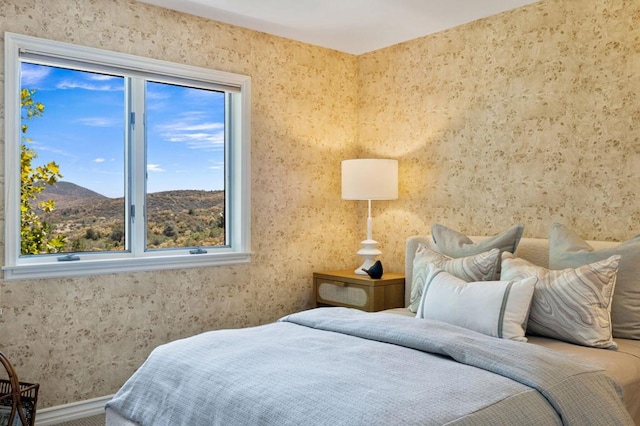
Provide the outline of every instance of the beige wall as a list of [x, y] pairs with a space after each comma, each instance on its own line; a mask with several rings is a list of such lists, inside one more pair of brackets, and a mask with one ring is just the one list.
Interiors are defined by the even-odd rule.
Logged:
[[587, 238], [623, 240], [640, 233], [640, 1], [634, 0], [544, 0], [534, 4], [450, 30], [359, 56], [358, 138], [360, 154], [389, 155], [400, 159], [400, 200], [389, 203], [381, 217], [376, 217], [376, 236], [387, 245], [384, 251], [394, 269], [401, 267], [404, 239], [410, 234], [427, 232], [435, 221], [474, 235], [496, 233], [515, 223], [524, 223], [526, 236], [546, 238], [551, 222], [561, 221]]
[[[5, 311], [0, 321], [0, 349], [10, 357], [22, 379], [41, 383], [40, 408], [112, 394], [159, 343], [207, 330], [225, 327], [240, 327], [273, 321], [282, 315], [311, 306], [311, 271], [350, 266], [358, 239], [351, 229], [355, 227], [354, 203], [340, 200], [340, 159], [353, 157], [356, 135], [356, 57], [125, 0], [3, 0], [0, 4], [0, 30], [244, 74], [252, 76], [252, 239], [255, 255], [250, 264], [241, 266], [0, 283], [0, 306]], [[345, 250], [344, 239], [353, 243]]]
[[156, 344], [204, 330], [258, 324], [310, 305], [312, 270], [353, 266], [359, 239], [363, 238], [365, 203], [340, 201], [339, 160], [356, 156], [386, 156], [400, 159], [401, 181], [399, 201], [374, 202], [374, 237], [380, 241], [386, 271], [402, 269], [404, 239], [411, 234], [427, 233], [432, 222], [440, 222], [473, 234], [495, 233], [516, 222], [525, 223], [527, 236], [544, 237], [552, 220], [562, 221], [590, 239], [625, 239], [640, 232], [640, 5], [639, 1], [550, 0], [362, 56], [358, 58], [124, 0], [6, 0], [0, 4], [1, 29], [26, 34], [252, 75], [253, 81], [253, 262], [244, 266], [10, 283], [1, 283], [0, 304], [6, 312], [0, 320], [0, 349], [9, 355], [26, 378], [42, 383], [42, 407], [113, 393]]

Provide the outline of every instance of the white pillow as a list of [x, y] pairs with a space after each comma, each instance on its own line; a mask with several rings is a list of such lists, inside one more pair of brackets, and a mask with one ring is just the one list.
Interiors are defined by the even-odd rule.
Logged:
[[440, 269], [433, 265], [429, 265], [420, 303], [417, 310], [416, 318], [424, 318], [437, 320], [476, 331], [490, 336], [527, 342], [525, 335], [529, 311], [535, 285], [538, 279], [533, 277], [517, 281], [496, 281], [466, 282]]

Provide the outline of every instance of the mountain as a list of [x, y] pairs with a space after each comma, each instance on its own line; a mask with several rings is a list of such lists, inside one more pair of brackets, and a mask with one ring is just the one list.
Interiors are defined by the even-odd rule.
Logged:
[[100, 203], [109, 200], [109, 198], [98, 193], [70, 182], [60, 181], [55, 184], [47, 186], [43, 192], [38, 197], [38, 201], [47, 200], [53, 200], [56, 204], [56, 209], [63, 209], [75, 207], [82, 205], [92, 203], [90, 204]]
[[[55, 200], [55, 210], [50, 216], [54, 218], [76, 216], [78, 220], [83, 217], [103, 217], [107, 218], [122, 217], [124, 206], [124, 197], [110, 198], [86, 188], [70, 182], [62, 181], [46, 188], [39, 196], [38, 200]], [[164, 212], [171, 212], [176, 214], [201, 209], [209, 209], [215, 206], [224, 207], [224, 191], [184, 190], [173, 190], [148, 194], [147, 201], [147, 210], [149, 214]]]
[[[122, 250], [124, 246], [125, 223], [125, 201], [123, 197], [110, 198], [70, 182], [60, 182], [48, 187], [39, 195], [39, 200], [55, 200], [55, 210], [48, 213], [37, 211], [38, 215], [49, 224], [53, 226], [54, 233], [65, 236], [66, 244], [62, 252]], [[225, 240], [224, 223], [225, 191], [183, 190], [173, 190], [148, 194], [146, 220], [147, 224], [146, 239], [148, 248], [165, 248], [222, 245]]]

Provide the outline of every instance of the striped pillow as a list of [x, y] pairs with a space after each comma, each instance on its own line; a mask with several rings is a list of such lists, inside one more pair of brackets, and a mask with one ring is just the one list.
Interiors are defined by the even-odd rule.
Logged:
[[486, 281], [498, 279], [498, 267], [500, 260], [500, 250], [496, 248], [483, 253], [472, 256], [457, 258], [451, 258], [430, 249], [423, 244], [419, 244], [414, 257], [409, 310], [415, 313], [419, 305], [427, 272], [427, 265], [432, 264], [465, 281]]
[[611, 306], [620, 256], [612, 256], [604, 260], [579, 267], [560, 270], [549, 270], [505, 252], [502, 256], [501, 280], [514, 280], [532, 277], [539, 278], [536, 284], [527, 329], [532, 333], [586, 346], [615, 349], [617, 345], [612, 339]]
[[430, 264], [427, 268], [427, 275], [416, 317], [437, 320], [479, 332], [490, 336], [527, 342], [525, 335], [528, 313], [537, 278], [532, 277], [517, 281], [495, 281], [467, 282], [452, 275]]

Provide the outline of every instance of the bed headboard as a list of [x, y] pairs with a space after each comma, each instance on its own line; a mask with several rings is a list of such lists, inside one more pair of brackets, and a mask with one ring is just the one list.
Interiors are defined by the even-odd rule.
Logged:
[[[549, 246], [548, 239], [528, 238], [522, 238], [516, 250], [516, 255], [530, 262], [540, 266], [548, 267]], [[410, 301], [413, 265], [414, 256], [419, 244], [423, 244], [433, 250], [438, 251], [430, 234], [423, 236], [413, 236], [408, 238], [406, 242], [405, 269], [405, 306], [408, 306]], [[595, 241], [587, 241], [595, 250], [616, 246], [620, 243], [615, 242]], [[486, 236], [470, 236], [469, 238], [475, 242], [490, 238]]]

